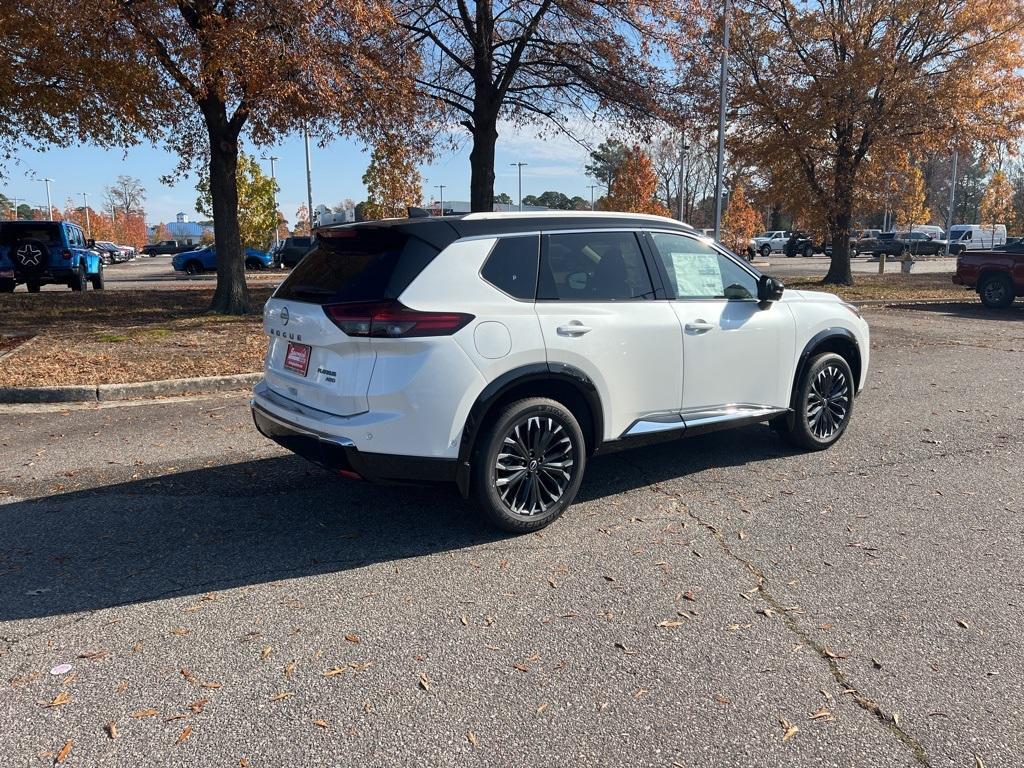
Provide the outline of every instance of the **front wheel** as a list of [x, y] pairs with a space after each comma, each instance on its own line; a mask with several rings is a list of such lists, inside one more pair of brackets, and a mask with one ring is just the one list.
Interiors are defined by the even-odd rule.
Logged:
[[72, 291], [83, 292], [87, 290], [88, 284], [86, 270], [84, 264], [80, 264], [74, 276], [70, 282], [69, 280], [69, 286]]
[[94, 290], [102, 290], [105, 288], [104, 269], [101, 263], [97, 273], [89, 278]]
[[985, 276], [978, 286], [978, 292], [983, 305], [990, 308], [1001, 309], [1010, 306], [1014, 299], [1013, 283], [1008, 276], [999, 274]]
[[814, 249], [812, 245], [806, 244], [803, 251], [803, 256], [807, 258], [813, 257], [814, 253]]
[[762, 257], [766, 259], [769, 258], [772, 252], [771, 247], [765, 243], [760, 250]]
[[811, 358], [799, 383], [794, 403], [793, 413], [777, 418], [771, 424], [790, 444], [809, 450], [823, 450], [829, 447], [841, 437], [848, 425], [853, 407], [855, 384], [851, 370], [845, 359], [834, 353], [824, 353]]
[[259, 261], [255, 259], [250, 259], [245, 262], [245, 268], [249, 270], [255, 271], [259, 271], [263, 268], [263, 264]]
[[573, 501], [579, 489], [586, 463], [586, 446], [581, 427], [574, 415], [559, 402], [545, 398], [531, 398], [515, 402], [506, 407], [479, 441], [472, 465], [474, 496], [487, 518], [497, 527], [516, 533], [527, 533], [541, 529], [557, 519]]
[[185, 273], [190, 276], [194, 276], [199, 275], [203, 271], [202, 266], [199, 262], [195, 261], [189, 261], [184, 268]]

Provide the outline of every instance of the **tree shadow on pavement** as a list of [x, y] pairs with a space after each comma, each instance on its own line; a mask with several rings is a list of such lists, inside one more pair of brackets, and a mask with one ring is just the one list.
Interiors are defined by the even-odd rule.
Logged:
[[[287, 456], [166, 474], [0, 505], [0, 621], [56, 616], [154, 600], [200, 594], [282, 579], [329, 573], [500, 541], [508, 537], [492, 528], [450, 487], [375, 486], [364, 482], [342, 480], [298, 458]], [[754, 427], [593, 457], [578, 501], [591, 501], [713, 467], [739, 465], [789, 455], [787, 447], [767, 427]], [[571, 525], [572, 509], [557, 525]]]
[[977, 302], [940, 302], [906, 303], [898, 305], [898, 309], [912, 311], [956, 316], [960, 318], [999, 321], [1024, 321], [1024, 302], [1018, 300], [1009, 307], [1002, 309], [990, 309]]

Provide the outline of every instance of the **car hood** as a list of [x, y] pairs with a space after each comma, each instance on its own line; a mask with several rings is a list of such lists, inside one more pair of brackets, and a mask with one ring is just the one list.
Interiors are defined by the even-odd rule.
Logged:
[[805, 290], [800, 290], [785, 288], [783, 295], [782, 300], [787, 301], [809, 301], [839, 303], [843, 303], [843, 300], [835, 294], [823, 291]]

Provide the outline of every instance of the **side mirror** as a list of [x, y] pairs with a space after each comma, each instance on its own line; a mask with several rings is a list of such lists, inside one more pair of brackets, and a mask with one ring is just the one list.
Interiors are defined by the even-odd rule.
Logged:
[[758, 302], [769, 302], [778, 301], [782, 297], [784, 289], [783, 283], [777, 279], [766, 275], [761, 275], [758, 281]]
[[88, 239], [87, 242], [87, 247], [91, 248], [95, 248], [96, 243], [95, 239]]

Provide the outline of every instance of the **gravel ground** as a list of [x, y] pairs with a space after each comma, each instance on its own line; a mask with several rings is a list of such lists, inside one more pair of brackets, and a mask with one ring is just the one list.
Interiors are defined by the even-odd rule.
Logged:
[[1024, 305], [1002, 314], [956, 304], [870, 311], [873, 369], [847, 436], [827, 453], [793, 453], [763, 426], [595, 458], [575, 507], [542, 534], [510, 539], [485, 527], [452, 489], [386, 488], [342, 481], [279, 450], [254, 432], [243, 395], [112, 406], [15, 406], [0, 413], [0, 713], [7, 766], [51, 765], [64, 747], [67, 765], [429, 766], [1018, 766], [1024, 763], [1022, 592]]

